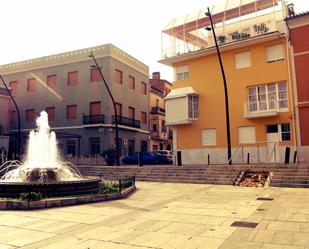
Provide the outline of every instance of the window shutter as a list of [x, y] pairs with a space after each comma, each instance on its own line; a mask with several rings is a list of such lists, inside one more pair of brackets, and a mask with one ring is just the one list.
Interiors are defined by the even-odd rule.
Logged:
[[244, 68], [251, 67], [251, 52], [249, 51], [245, 52], [235, 54], [235, 67], [236, 69], [240, 69]]
[[273, 62], [277, 61], [282, 60], [285, 58], [284, 47], [284, 45], [282, 44], [276, 44], [278, 45], [268, 46], [266, 49], [267, 58], [267, 62]]

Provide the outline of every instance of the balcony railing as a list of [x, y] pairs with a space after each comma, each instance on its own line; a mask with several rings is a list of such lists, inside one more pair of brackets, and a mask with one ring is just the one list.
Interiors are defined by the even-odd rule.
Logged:
[[152, 107], [151, 110], [151, 112], [149, 113], [154, 114], [165, 114], [165, 109], [160, 107]]
[[90, 124], [96, 124], [105, 123], [105, 115], [101, 114], [99, 115], [83, 115], [83, 124], [87, 125]]
[[251, 119], [253, 118], [268, 117], [278, 116], [279, 112], [280, 111], [284, 111], [288, 109], [287, 104], [287, 100], [279, 100], [281, 101], [273, 100], [267, 100], [269, 101], [264, 101], [248, 102], [244, 104], [244, 118]]
[[168, 139], [168, 133], [164, 132], [154, 131], [151, 132], [151, 137], [152, 139], [156, 139], [163, 140]]
[[[121, 125], [128, 126], [136, 128], [140, 128], [140, 121], [133, 119], [120, 116], [118, 116], [118, 124]], [[115, 124], [115, 117], [113, 114], [112, 119], [112, 123]]]

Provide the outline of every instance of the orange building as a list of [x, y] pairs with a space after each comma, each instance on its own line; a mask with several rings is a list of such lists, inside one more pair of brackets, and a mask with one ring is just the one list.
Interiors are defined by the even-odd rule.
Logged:
[[[249, 0], [245, 1], [227, 1], [221, 5], [216, 5], [210, 8], [215, 25], [216, 36], [219, 44], [227, 81], [233, 163], [247, 162], [248, 157], [250, 163], [269, 162], [279, 162], [284, 160], [285, 148], [290, 147], [293, 152], [296, 148], [296, 137], [291, 76], [289, 70], [287, 30], [284, 20], [286, 16], [286, 7], [284, 1], [276, 0]], [[173, 126], [174, 136], [174, 150], [182, 151], [182, 160], [184, 164], [227, 163], [227, 144], [224, 88], [212, 31], [208, 31], [204, 28], [210, 25], [209, 17], [204, 14], [207, 10], [201, 10], [195, 13], [179, 18], [174, 19], [162, 32], [162, 63], [172, 66], [175, 72], [173, 88], [166, 98], [167, 125]]]
[[165, 113], [165, 106], [164, 97], [170, 92], [172, 87], [171, 83], [161, 78], [159, 72], [154, 72], [151, 79], [149, 79], [149, 85], [150, 89], [149, 90], [150, 120], [149, 125], [150, 123], [150, 148], [152, 151], [161, 150], [172, 150], [172, 132], [171, 127], [166, 126]]

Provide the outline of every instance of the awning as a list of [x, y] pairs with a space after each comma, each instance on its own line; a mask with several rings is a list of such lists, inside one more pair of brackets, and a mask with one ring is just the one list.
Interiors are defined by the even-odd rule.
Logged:
[[192, 87], [184, 87], [182, 88], [174, 89], [164, 98], [165, 100], [179, 98], [184, 97], [188, 95], [198, 95], [198, 91], [197, 93]]

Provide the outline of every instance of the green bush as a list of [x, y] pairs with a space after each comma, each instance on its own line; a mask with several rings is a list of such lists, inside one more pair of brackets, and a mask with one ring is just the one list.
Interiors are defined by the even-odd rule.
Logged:
[[118, 182], [116, 181], [104, 181], [106, 182], [102, 182], [100, 189], [100, 193], [106, 194], [117, 193], [118, 191]]
[[105, 160], [107, 164], [108, 165], [113, 166], [116, 160], [117, 156], [117, 150], [113, 148], [111, 148], [104, 150], [101, 154], [102, 158], [103, 156]]
[[26, 193], [22, 193], [21, 192], [20, 197], [22, 200], [32, 201], [36, 201], [42, 199], [42, 194], [39, 192], [24, 192]]

